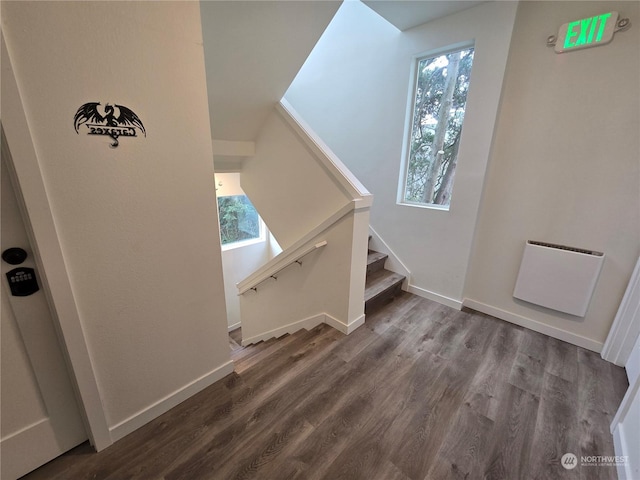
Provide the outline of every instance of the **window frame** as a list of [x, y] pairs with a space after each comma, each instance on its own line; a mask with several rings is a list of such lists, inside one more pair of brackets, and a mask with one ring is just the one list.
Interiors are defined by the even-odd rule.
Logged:
[[[415, 111], [415, 106], [416, 91], [418, 79], [418, 66], [420, 61], [472, 48], [476, 50], [476, 41], [472, 39], [442, 47], [425, 51], [412, 55], [411, 60], [409, 83], [407, 98], [403, 137], [403, 141], [397, 192], [396, 205], [425, 209], [449, 212], [453, 201], [453, 194], [451, 198], [449, 205], [429, 204], [405, 200], [406, 192], [406, 183], [408, 174], [413, 118]], [[461, 145], [465, 136], [461, 136]]]

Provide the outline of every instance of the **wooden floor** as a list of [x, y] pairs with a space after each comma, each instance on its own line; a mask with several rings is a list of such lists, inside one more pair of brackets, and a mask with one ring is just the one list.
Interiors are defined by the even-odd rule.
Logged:
[[449, 479], [616, 479], [615, 467], [578, 465], [574, 470], [566, 470], [558, 463], [563, 454], [590, 455], [614, 455], [609, 425], [627, 386], [624, 371], [602, 360], [597, 354], [478, 313], [459, 312], [404, 292], [385, 308], [368, 316], [365, 325], [346, 337], [326, 325], [244, 349], [230, 338], [237, 371], [97, 455], [84, 444], [24, 478], [33, 479], [224, 479], [347, 479], [386, 480]]

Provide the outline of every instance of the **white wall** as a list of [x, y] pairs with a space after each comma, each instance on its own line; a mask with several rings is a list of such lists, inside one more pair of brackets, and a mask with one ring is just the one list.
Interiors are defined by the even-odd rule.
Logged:
[[[371, 224], [412, 273], [410, 281], [414, 291], [460, 305], [486, 165], [488, 158], [516, 6], [513, 2], [491, 2], [406, 31], [400, 32], [360, 2], [345, 2], [285, 95], [287, 99], [320, 136], [374, 195], [376, 199], [371, 211]], [[463, 135], [450, 211], [396, 205], [412, 56], [473, 39], [476, 48]]]
[[334, 225], [311, 240], [310, 245], [324, 241], [328, 244], [302, 259], [302, 265], [293, 263], [277, 275], [277, 280], [268, 279], [257, 287], [257, 291], [249, 291], [241, 296], [240, 301], [243, 322], [242, 327], [243, 341], [253, 342], [295, 331], [301, 328], [309, 328], [325, 321], [347, 334], [364, 320], [364, 279], [366, 271], [366, 244], [355, 234], [361, 232], [366, 235], [366, 226], [359, 225], [359, 214], [349, 213]]
[[215, 173], [215, 185], [216, 197], [229, 196], [244, 195], [244, 192], [241, 187], [240, 182], [240, 173], [236, 172], [229, 173]]
[[241, 178], [241, 186], [264, 220], [280, 245], [285, 249], [294, 243], [340, 208], [351, 201], [323, 168], [309, 151], [307, 147], [294, 133], [278, 111], [273, 109], [256, 140], [256, 154], [244, 161]]
[[318, 0], [214, 1], [207, 0], [199, 2], [201, 9], [211, 124], [211, 137], [217, 140], [236, 141], [254, 141], [274, 105], [278, 102], [340, 5], [340, 0]]
[[222, 252], [222, 258], [224, 282], [225, 294], [225, 301], [227, 309], [227, 319], [229, 330], [241, 327], [240, 301], [238, 295], [237, 283], [241, 281], [267, 262], [273, 257], [270, 253], [269, 243], [267, 241], [230, 249]]
[[[502, 103], [477, 231], [477, 236], [465, 296], [479, 304], [473, 305], [510, 320], [598, 351], [601, 347], [616, 313], [640, 250], [640, 89], [640, 58], [638, 54], [640, 13], [638, 2], [522, 2], [518, 10]], [[584, 318], [562, 314], [511, 298], [526, 239], [569, 245], [604, 252], [607, 256], [588, 311]], [[545, 36], [557, 33], [560, 24], [613, 10], [630, 19], [633, 26], [629, 31], [616, 33], [612, 43], [605, 46], [558, 55], [545, 45]]]
[[[232, 369], [230, 364], [216, 206], [213, 182], [213, 168], [201, 32], [198, 3], [188, 2], [2, 2], [2, 24], [69, 275], [83, 331], [97, 378], [101, 401], [112, 438], [117, 439]], [[114, 102], [128, 106], [140, 116], [147, 131], [147, 137], [121, 138], [119, 148], [109, 148], [109, 138], [75, 134], [72, 121], [77, 108], [89, 101]], [[22, 161], [19, 152], [13, 152], [17, 162]]]

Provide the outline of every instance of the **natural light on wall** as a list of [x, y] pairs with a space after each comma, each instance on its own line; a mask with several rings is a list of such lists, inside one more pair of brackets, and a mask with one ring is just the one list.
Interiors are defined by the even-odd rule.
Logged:
[[411, 131], [406, 132], [400, 199], [400, 203], [448, 209], [452, 194], [459, 146], [462, 133], [467, 94], [469, 85], [474, 52], [472, 46], [436, 55], [424, 56], [416, 59], [412, 69], [413, 82], [409, 108], [410, 121], [406, 122]]

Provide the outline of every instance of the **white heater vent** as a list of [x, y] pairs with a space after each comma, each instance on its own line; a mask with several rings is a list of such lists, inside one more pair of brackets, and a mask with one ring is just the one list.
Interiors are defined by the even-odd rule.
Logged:
[[585, 315], [599, 275], [604, 259], [604, 253], [571, 247], [529, 240], [526, 244], [513, 296], [522, 300], [562, 312], [582, 317]]

